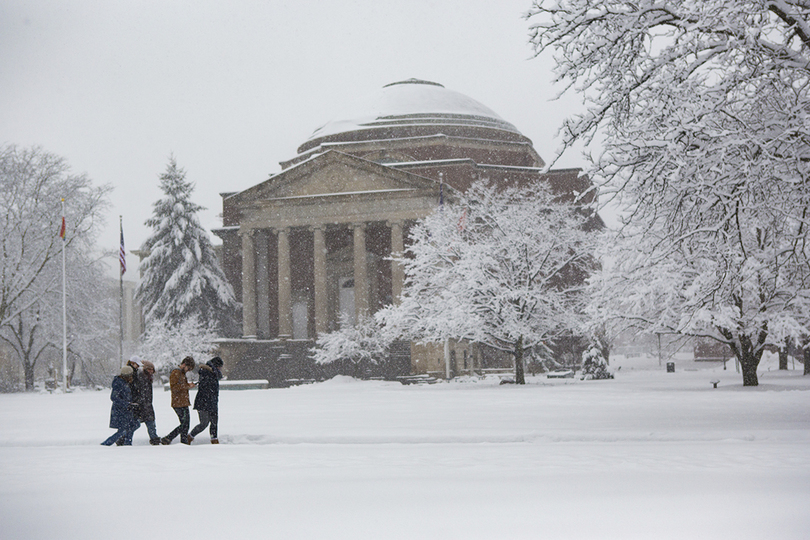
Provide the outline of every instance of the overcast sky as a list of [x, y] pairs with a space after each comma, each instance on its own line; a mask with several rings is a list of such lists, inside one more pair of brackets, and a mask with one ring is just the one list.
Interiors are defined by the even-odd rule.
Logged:
[[[127, 249], [137, 249], [149, 233], [144, 224], [161, 193], [157, 182], [172, 153], [196, 186], [193, 201], [208, 208], [199, 217], [207, 229], [220, 226], [221, 193], [246, 189], [280, 170], [278, 163], [294, 156], [297, 147], [325, 122], [339, 118], [349, 104], [391, 82], [413, 77], [434, 81], [482, 102], [530, 138], [543, 158], [549, 160], [559, 145], [555, 132], [565, 114], [578, 105], [575, 97], [551, 101], [559, 89], [551, 86], [551, 59], [534, 59], [528, 41], [528, 23], [522, 16], [531, 6], [530, 0], [371, 0], [157, 1], [117, 2], [109, 0], [34, 1], [0, 0], [0, 143], [38, 145], [67, 159], [75, 173], [86, 173], [95, 182], [113, 184], [112, 205], [99, 246], [112, 252], [118, 246], [118, 216], [122, 214]], [[582, 167], [585, 161], [576, 153], [561, 158], [558, 167]], [[136, 278], [137, 258], [130, 254], [128, 278]]]

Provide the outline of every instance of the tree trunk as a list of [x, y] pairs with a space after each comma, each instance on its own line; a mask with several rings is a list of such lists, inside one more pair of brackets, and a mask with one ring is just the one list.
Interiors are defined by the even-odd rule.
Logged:
[[757, 369], [761, 355], [756, 355], [747, 346], [738, 357], [741, 366], [743, 379], [743, 386], [758, 386]]
[[72, 380], [75, 374], [76, 368], [76, 364], [75, 360], [74, 360], [69, 370], [66, 378], [67, 386], [71, 389], [73, 385]]
[[789, 343], [788, 339], [785, 339], [783, 346], [781, 346], [778, 353], [779, 357], [779, 370], [788, 370], [788, 351]]
[[525, 384], [525, 380], [523, 356], [523, 337], [521, 336], [518, 340], [515, 346], [514, 357], [515, 355], [515, 371], [516, 375], [515, 380], [516, 384]]
[[804, 368], [803, 375], [807, 375], [810, 374], [810, 345], [807, 345], [803, 352]]
[[758, 386], [758, 379], [756, 371], [758, 365], [750, 363], [750, 361], [746, 362], [741, 360], [741, 365], [743, 380], [743, 386]]
[[756, 337], [756, 342], [749, 335], [741, 334], [738, 337], [738, 341], [735, 341], [731, 331], [718, 328], [724, 337], [730, 341], [729, 345], [740, 364], [742, 370], [743, 380], [743, 386], [758, 386], [757, 369], [764, 351], [763, 346], [767, 337], [767, 333], [764, 328], [760, 330]]
[[788, 370], [788, 354], [786, 348], [780, 348], [778, 353], [779, 355], [779, 370]]
[[23, 362], [25, 385], [25, 391], [34, 391], [34, 365], [27, 362]]

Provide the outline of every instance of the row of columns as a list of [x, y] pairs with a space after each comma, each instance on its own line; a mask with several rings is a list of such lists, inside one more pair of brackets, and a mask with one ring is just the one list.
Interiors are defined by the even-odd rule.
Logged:
[[[242, 244], [242, 289], [243, 311], [243, 337], [248, 338], [258, 338], [258, 320], [269, 321], [269, 301], [259, 302], [259, 298], [266, 299], [270, 296], [267, 241], [255, 242], [256, 228], [241, 232]], [[289, 228], [274, 229], [277, 236], [278, 256], [278, 318], [279, 338], [289, 338], [293, 335], [291, 264], [289, 236]], [[313, 259], [315, 332], [319, 335], [328, 331], [327, 252], [324, 225], [309, 228], [313, 233]], [[356, 320], [368, 315], [370, 303], [366, 243], [366, 223], [353, 223], [354, 287]], [[397, 255], [404, 252], [403, 226], [402, 222], [388, 222], [391, 232], [391, 253]], [[404, 281], [404, 268], [392, 260], [392, 298], [397, 302], [401, 294]], [[264, 264], [257, 264], [256, 255]]]

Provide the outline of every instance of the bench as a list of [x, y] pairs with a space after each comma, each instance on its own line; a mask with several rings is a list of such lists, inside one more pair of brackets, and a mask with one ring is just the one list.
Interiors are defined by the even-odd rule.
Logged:
[[315, 379], [292, 378], [293, 379], [284, 379], [284, 383], [286, 387], [306, 385], [316, 383]]
[[[269, 381], [262, 379], [257, 380], [224, 380], [219, 382], [219, 386], [220, 390], [241, 390], [264, 389], [269, 389]], [[170, 391], [170, 385], [167, 383], [163, 384], [164, 391]]]
[[398, 376], [397, 379], [400, 383], [404, 385], [417, 384], [435, 384], [439, 380], [432, 376], [426, 374], [424, 375], [420, 375]]
[[238, 390], [261, 389], [269, 389], [269, 381], [264, 379], [258, 379], [256, 380], [226, 380], [218, 382], [220, 390]]
[[718, 385], [720, 381], [718, 380], [713, 380], [709, 382], [713, 385], [713, 388], [717, 388]]
[[575, 374], [574, 370], [560, 370], [556, 371], [547, 373], [547, 378], [555, 379], [556, 378], [574, 378]]
[[514, 374], [515, 370], [512, 366], [508, 368], [482, 368], [477, 371], [484, 375], [491, 374]]

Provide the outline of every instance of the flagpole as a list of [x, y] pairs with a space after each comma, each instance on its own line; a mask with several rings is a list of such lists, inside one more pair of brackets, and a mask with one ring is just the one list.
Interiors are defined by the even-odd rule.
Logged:
[[62, 368], [63, 380], [63, 388], [64, 392], [67, 392], [67, 336], [66, 313], [66, 257], [65, 253], [66, 243], [66, 232], [64, 229], [64, 219], [65, 213], [64, 208], [65, 198], [61, 199], [63, 221], [62, 236], [62, 297], [63, 303], [62, 307], [63, 325], [63, 364]]
[[443, 211], [444, 198], [443, 189], [443, 173], [439, 171], [440, 186], [439, 203], [439, 207], [440, 211]]
[[119, 249], [119, 355], [120, 365], [123, 365], [123, 279], [124, 267], [120, 259], [126, 255], [122, 252], [124, 248], [123, 243], [123, 239], [122, 216], [119, 216], [120, 235], [121, 241]]

